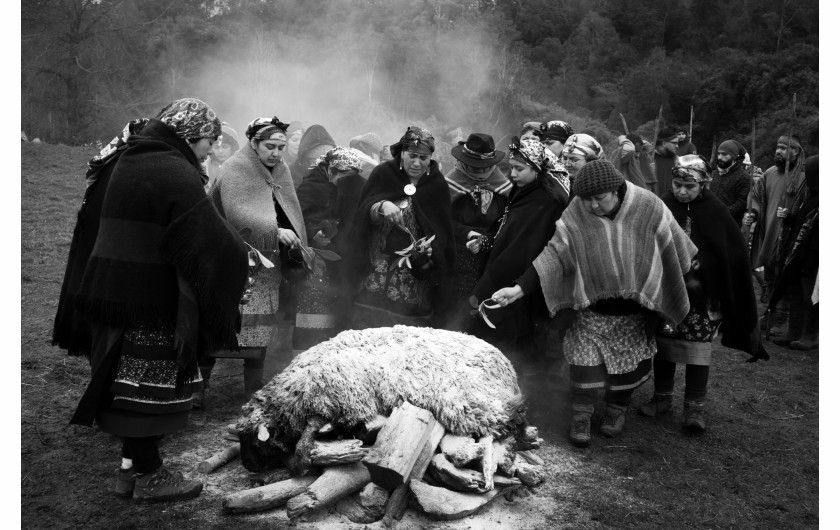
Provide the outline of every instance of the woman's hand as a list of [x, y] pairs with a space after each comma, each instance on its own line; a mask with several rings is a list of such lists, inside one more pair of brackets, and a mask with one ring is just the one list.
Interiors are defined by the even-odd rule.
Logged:
[[776, 216], [779, 218], [783, 219], [787, 217], [789, 212], [789, 208], [778, 207], [777, 210]]
[[390, 201], [383, 201], [380, 207], [380, 212], [383, 218], [394, 224], [402, 223], [402, 212], [399, 207]]
[[468, 240], [466, 243], [466, 247], [471, 253], [476, 254], [480, 251], [482, 242], [482, 235], [477, 232], [473, 231], [468, 231]]
[[523, 297], [524, 293], [521, 287], [517, 284], [512, 287], [508, 287], [498, 290], [492, 295], [491, 299], [503, 307], [508, 305]]
[[324, 234], [322, 230], [320, 230], [312, 237], [312, 244], [317, 247], [325, 247], [330, 244], [331, 240]]
[[282, 228], [278, 228], [278, 239], [280, 243], [291, 248], [297, 248], [301, 246], [301, 242], [294, 230]]

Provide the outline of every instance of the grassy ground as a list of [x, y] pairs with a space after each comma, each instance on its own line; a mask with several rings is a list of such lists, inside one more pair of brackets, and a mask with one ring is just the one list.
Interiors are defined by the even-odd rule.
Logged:
[[[543, 395], [534, 421], [547, 441], [538, 453], [546, 460], [547, 482], [513, 503], [501, 499], [468, 519], [434, 523], [410, 509], [399, 528], [449, 529], [626, 528], [805, 528], [818, 527], [818, 397], [819, 351], [798, 352], [767, 344], [772, 360], [745, 365], [745, 354], [717, 346], [710, 380], [707, 434], [691, 438], [681, 432], [681, 400], [674, 416], [654, 421], [636, 415], [636, 409], [652, 395], [652, 383], [645, 384], [634, 397], [624, 434], [615, 440], [596, 436], [590, 448], [577, 450], [567, 440], [569, 403], [566, 394]], [[119, 464], [119, 442], [95, 429], [67, 425], [87, 382], [89, 370], [85, 359], [70, 357], [50, 344], [52, 325], [75, 219], [83, 195], [85, 162], [95, 153], [91, 149], [22, 144], [21, 369], [21, 519], [23, 528], [279, 528], [292, 527], [283, 509], [252, 515], [229, 516], [221, 513], [222, 495], [250, 487], [249, 473], [236, 462], [205, 478], [205, 489], [198, 500], [142, 508], [110, 496], [114, 470]], [[188, 430], [164, 438], [161, 449], [168, 464], [193, 475], [196, 463], [231, 443], [225, 439], [224, 426], [235, 421], [246, 398], [242, 388], [240, 360], [220, 360], [213, 375], [208, 411], [193, 414]], [[297, 528], [364, 528], [327, 510]], [[276, 373], [288, 359], [269, 360], [269, 372]], [[682, 391], [683, 370], [677, 370], [677, 394]], [[381, 528], [381, 522], [367, 528]]]

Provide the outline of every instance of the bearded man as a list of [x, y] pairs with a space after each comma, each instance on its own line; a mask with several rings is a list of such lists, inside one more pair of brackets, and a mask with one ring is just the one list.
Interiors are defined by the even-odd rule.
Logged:
[[[747, 198], [748, 210], [743, 219], [745, 225], [756, 223], [751, 250], [752, 269], [764, 266], [764, 276], [767, 292], [772, 292], [775, 283], [777, 266], [776, 257], [777, 243], [782, 232], [783, 220], [788, 214], [792, 206], [805, 191], [804, 164], [806, 156], [798, 137], [783, 135], [778, 140], [774, 156], [775, 165], [765, 171], [755, 182]], [[783, 303], [778, 308], [777, 317], [770, 330], [770, 335], [781, 334], [787, 319], [787, 304]]]
[[726, 140], [718, 146], [716, 161], [716, 168], [712, 173], [712, 180], [709, 188], [728, 209], [736, 222], [740, 226], [747, 207], [747, 198], [752, 185], [752, 179], [744, 165], [746, 150], [744, 146], [735, 140]]

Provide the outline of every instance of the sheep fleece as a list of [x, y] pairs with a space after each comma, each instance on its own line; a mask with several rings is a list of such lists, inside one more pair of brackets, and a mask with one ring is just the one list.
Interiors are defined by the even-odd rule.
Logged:
[[396, 326], [346, 331], [299, 354], [284, 371], [277, 375], [244, 406], [239, 428], [243, 430], [256, 429], [262, 425], [284, 438], [298, 438], [305, 428], [308, 418], [318, 415], [340, 426], [351, 426], [371, 420], [378, 414], [387, 415], [404, 400], [432, 412], [438, 421], [452, 434], [482, 436], [496, 434], [510, 417], [504, 405], [520, 393], [515, 372], [510, 362], [498, 349], [479, 339], [467, 334], [431, 328]]

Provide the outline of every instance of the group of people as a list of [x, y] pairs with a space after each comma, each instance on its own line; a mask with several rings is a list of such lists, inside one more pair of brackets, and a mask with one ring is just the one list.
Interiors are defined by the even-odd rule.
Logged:
[[[716, 170], [694, 153], [678, 155], [680, 131], [664, 131], [652, 152], [640, 137], [628, 134], [609, 158], [597, 140], [559, 120], [529, 122], [500, 150], [491, 135], [475, 131], [447, 150], [453, 166], [442, 172], [432, 132], [411, 125], [395, 143], [385, 146], [374, 132], [356, 136], [347, 147], [337, 146], [323, 126], [258, 117], [247, 125], [243, 140], [204, 103], [190, 97], [169, 103], [155, 118], [135, 120], [89, 164], [87, 189], [73, 238], [53, 335], [54, 344], [90, 358], [93, 376], [71, 422], [99, 427], [124, 441], [115, 494], [142, 502], [193, 498], [201, 492], [201, 483], [167, 471], [158, 452], [159, 436], [183, 428], [189, 408], [201, 405], [218, 352], [238, 351], [245, 360], [245, 386], [249, 393], [263, 386], [263, 361], [274, 352], [281, 326], [291, 326], [291, 349], [298, 352], [345, 330], [403, 324], [459, 330], [482, 338], [506, 353], [523, 381], [543, 379], [552, 361], [566, 358], [572, 393], [570, 441], [587, 447], [599, 391], [605, 390], [606, 411], [599, 433], [612, 438], [622, 432], [633, 391], [654, 375], [654, 396], [638, 412], [652, 418], [671, 411], [676, 363], [687, 364], [683, 422], [690, 432], [703, 432], [712, 340], [720, 332], [723, 344], [765, 359], [752, 283], [753, 260], [739, 225], [742, 164], [741, 144], [721, 143]], [[782, 219], [786, 230], [775, 282], [805, 301], [812, 267], [816, 271], [817, 165], [797, 144], [799, 159], [785, 158], [784, 173], [767, 171], [764, 184], [751, 185], [747, 223], [757, 222], [752, 253], [778, 234]], [[804, 165], [809, 187], [801, 195], [790, 177]], [[803, 333], [789, 344], [807, 342], [816, 321], [807, 310]], [[784, 213], [770, 210], [779, 196], [789, 201]], [[771, 305], [782, 297], [781, 287], [773, 291]]]

